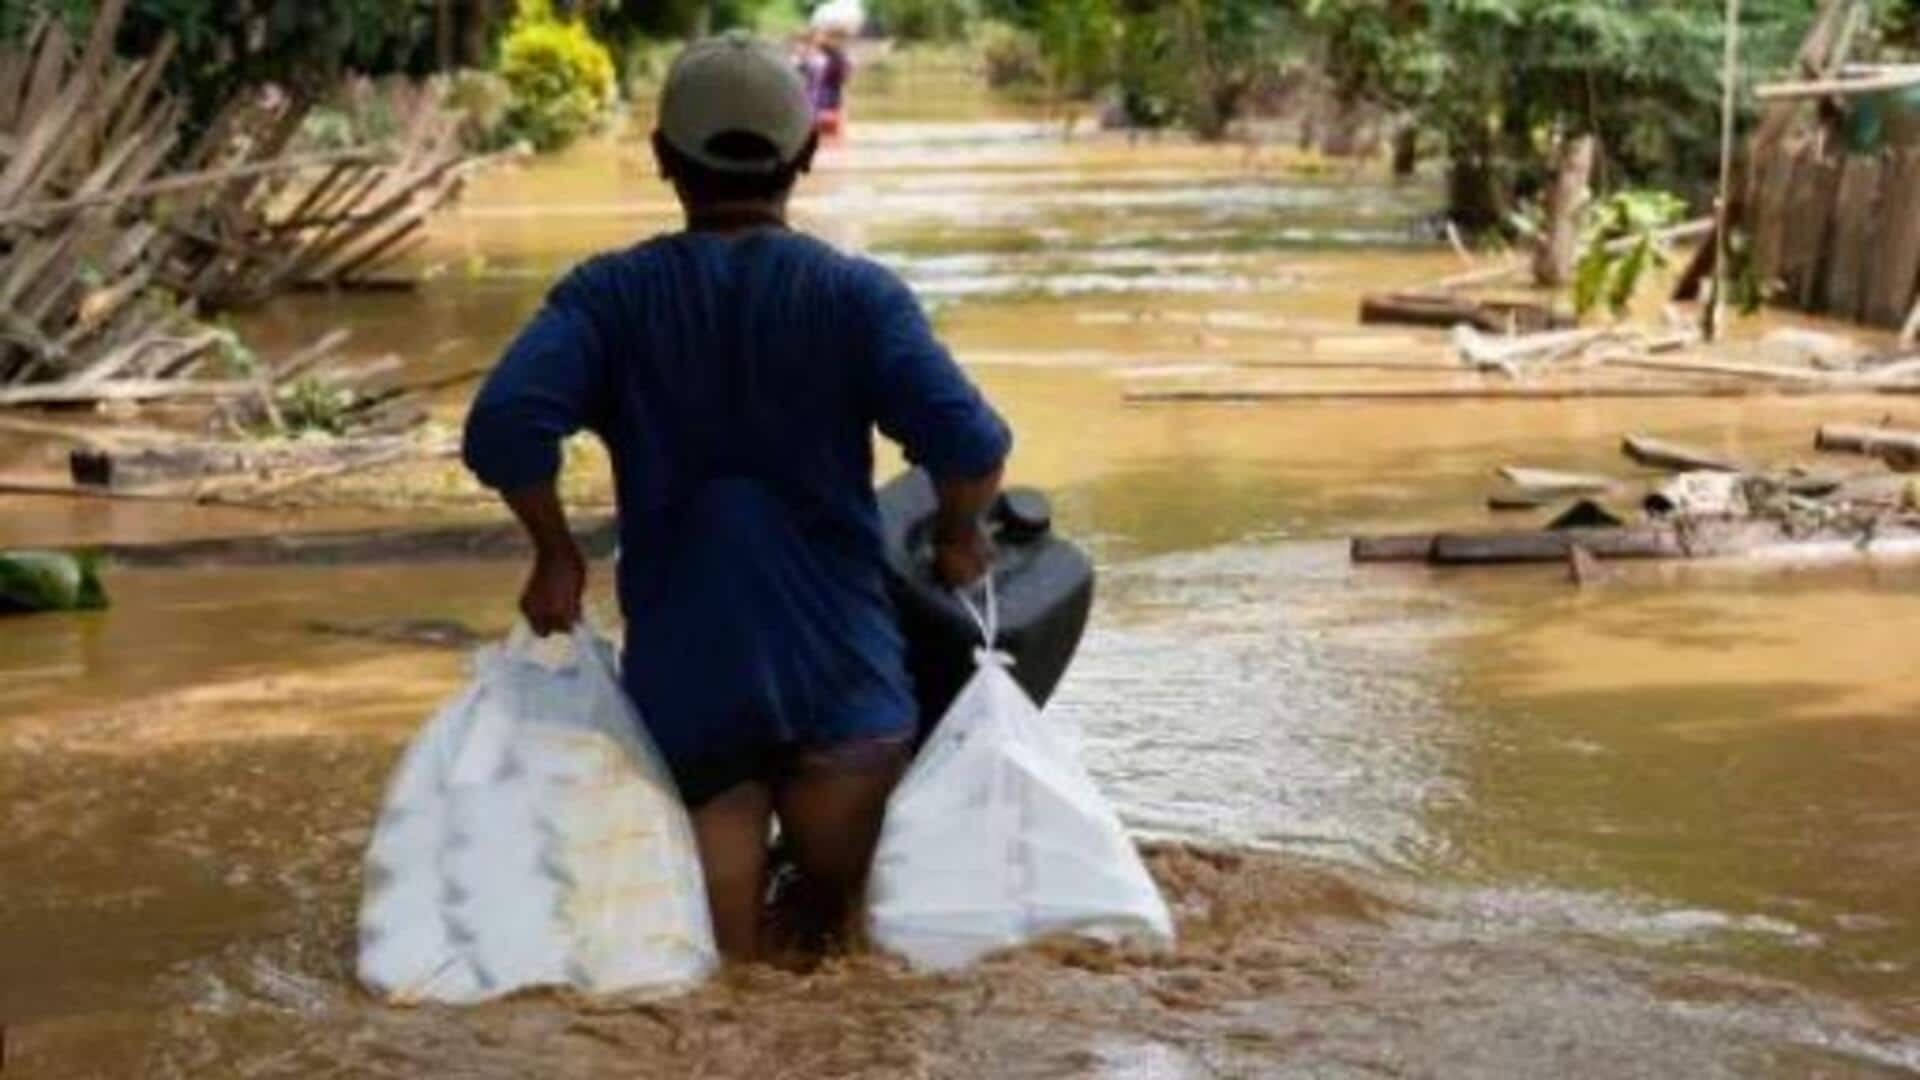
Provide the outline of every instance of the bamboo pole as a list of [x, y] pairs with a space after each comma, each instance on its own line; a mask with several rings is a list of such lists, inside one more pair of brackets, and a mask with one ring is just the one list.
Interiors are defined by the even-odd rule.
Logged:
[[1761, 102], [1793, 101], [1836, 96], [1849, 96], [1871, 94], [1920, 86], [1920, 68], [1906, 68], [1864, 77], [1776, 83], [1763, 85], [1756, 89], [1755, 96]]
[[1726, 0], [1726, 50], [1723, 70], [1722, 127], [1720, 173], [1715, 208], [1714, 240], [1715, 252], [1712, 289], [1702, 313], [1702, 337], [1708, 344], [1717, 340], [1725, 299], [1730, 248], [1729, 231], [1735, 150], [1735, 127], [1737, 120], [1737, 87], [1740, 57], [1740, 0]]

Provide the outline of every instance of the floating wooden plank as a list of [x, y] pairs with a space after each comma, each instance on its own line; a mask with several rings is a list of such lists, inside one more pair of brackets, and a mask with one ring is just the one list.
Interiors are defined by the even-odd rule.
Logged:
[[1860, 454], [1878, 458], [1906, 471], [1920, 465], [1920, 432], [1886, 427], [1840, 424], [1830, 424], [1821, 426], [1816, 436], [1815, 445], [1817, 450]]
[[1435, 536], [1431, 557], [1433, 564], [1447, 566], [1567, 562], [1576, 547], [1601, 560], [1701, 558], [1745, 554], [1764, 544], [1781, 540], [1782, 528], [1770, 522], [1735, 522], [1731, 523], [1703, 523], [1690, 527], [1655, 524], [1607, 528], [1511, 531], [1480, 533], [1445, 533]]
[[1608, 366], [1673, 374], [1732, 377], [1811, 387], [1859, 384], [1860, 380], [1842, 373], [1774, 364], [1751, 363], [1695, 357], [1657, 357], [1626, 355], [1608, 355], [1601, 361]]
[[1431, 293], [1366, 294], [1361, 301], [1360, 320], [1363, 325], [1403, 325], [1448, 329], [1461, 324], [1490, 333], [1522, 332], [1527, 333], [1571, 328], [1572, 318], [1543, 304], [1529, 302], [1480, 300], [1460, 296]]
[[1561, 496], [1604, 494], [1619, 485], [1614, 479], [1603, 475], [1517, 466], [1504, 466], [1496, 470], [1499, 476], [1514, 488], [1524, 492]]
[[1353, 538], [1350, 547], [1350, 559], [1356, 563], [1398, 563], [1411, 562], [1424, 563], [1430, 561], [1436, 534], [1424, 533]]
[[1697, 470], [1743, 473], [1744, 467], [1733, 460], [1706, 450], [1679, 443], [1642, 435], [1630, 434], [1623, 439], [1622, 452], [1633, 461], [1646, 467], [1682, 471]]

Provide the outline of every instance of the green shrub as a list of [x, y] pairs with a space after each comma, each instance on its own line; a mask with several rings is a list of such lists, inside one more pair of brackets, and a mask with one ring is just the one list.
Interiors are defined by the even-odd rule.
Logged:
[[[1581, 317], [1603, 305], [1616, 317], [1625, 316], [1643, 282], [1652, 271], [1668, 266], [1667, 245], [1659, 238], [1660, 231], [1680, 220], [1688, 208], [1685, 201], [1665, 191], [1632, 189], [1618, 192], [1588, 208], [1585, 215], [1582, 253], [1575, 274], [1575, 305]], [[1619, 244], [1622, 250], [1609, 250]]]
[[595, 128], [608, 110], [615, 87], [615, 71], [610, 52], [579, 22], [527, 16], [523, 13], [503, 42], [499, 72], [513, 92], [514, 102], [508, 114], [507, 128], [514, 139], [524, 139], [543, 152], [562, 149]]

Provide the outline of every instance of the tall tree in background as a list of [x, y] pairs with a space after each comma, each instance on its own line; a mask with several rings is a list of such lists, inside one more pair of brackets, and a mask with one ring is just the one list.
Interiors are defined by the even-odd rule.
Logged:
[[[1517, 201], [1544, 188], [1557, 147], [1582, 135], [1598, 138], [1604, 178], [1616, 183], [1659, 184], [1703, 192], [1717, 169], [1719, 65], [1725, 37], [1719, 0], [1452, 0], [1318, 0], [1308, 5], [1313, 22], [1328, 45], [1328, 64], [1336, 80], [1351, 91], [1409, 110], [1444, 146], [1449, 162], [1449, 201], [1456, 221], [1477, 229], [1504, 223]], [[1773, 70], [1788, 59], [1811, 19], [1814, 0], [1750, 0], [1744, 22], [1749, 72]]]

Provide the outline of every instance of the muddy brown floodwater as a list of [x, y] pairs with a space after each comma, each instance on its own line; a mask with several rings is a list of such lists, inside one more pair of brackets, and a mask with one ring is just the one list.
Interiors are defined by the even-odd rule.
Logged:
[[[1053, 491], [1062, 528], [1094, 547], [1104, 575], [1094, 626], [1050, 716], [1076, 729], [1101, 783], [1144, 837], [1182, 923], [1181, 947], [1160, 957], [1047, 945], [934, 979], [864, 956], [805, 975], [748, 970], [676, 1001], [637, 1003], [537, 995], [467, 1010], [382, 1008], [350, 981], [358, 863], [384, 779], [405, 739], [462, 677], [456, 653], [317, 635], [309, 622], [437, 618], [503, 631], [520, 568], [507, 565], [115, 573], [113, 611], [0, 625], [0, 1005], [9, 1076], [727, 1076], [1898, 1075], [1920, 1071], [1920, 572], [1904, 567], [1634, 570], [1575, 591], [1558, 571], [1455, 573], [1348, 567], [1340, 539], [1353, 531], [1477, 523], [1487, 470], [1504, 461], [1607, 468], [1619, 432], [1642, 429], [1771, 460], [1798, 456], [1820, 419], [1880, 418], [1885, 402], [1835, 400], [1127, 408], [1123, 390], [1231, 361], [1391, 359], [1437, 351], [1437, 337], [1358, 338], [1350, 322], [1361, 289], [1417, 282], [1450, 266], [1417, 229], [1433, 192], [1293, 168], [1275, 151], [1056, 137], [1030, 119], [891, 106], [828, 154], [797, 209], [804, 224], [900, 266], [1020, 433], [1018, 478]], [[668, 199], [630, 140], [487, 176], [437, 229], [419, 295], [283, 301], [248, 327], [271, 343], [349, 322], [358, 349], [448, 372], [489, 359], [571, 261], [668, 224]], [[0, 501], [0, 545], [306, 527], [423, 516], [369, 506], [301, 515]], [[449, 473], [443, 515], [491, 514]]]

